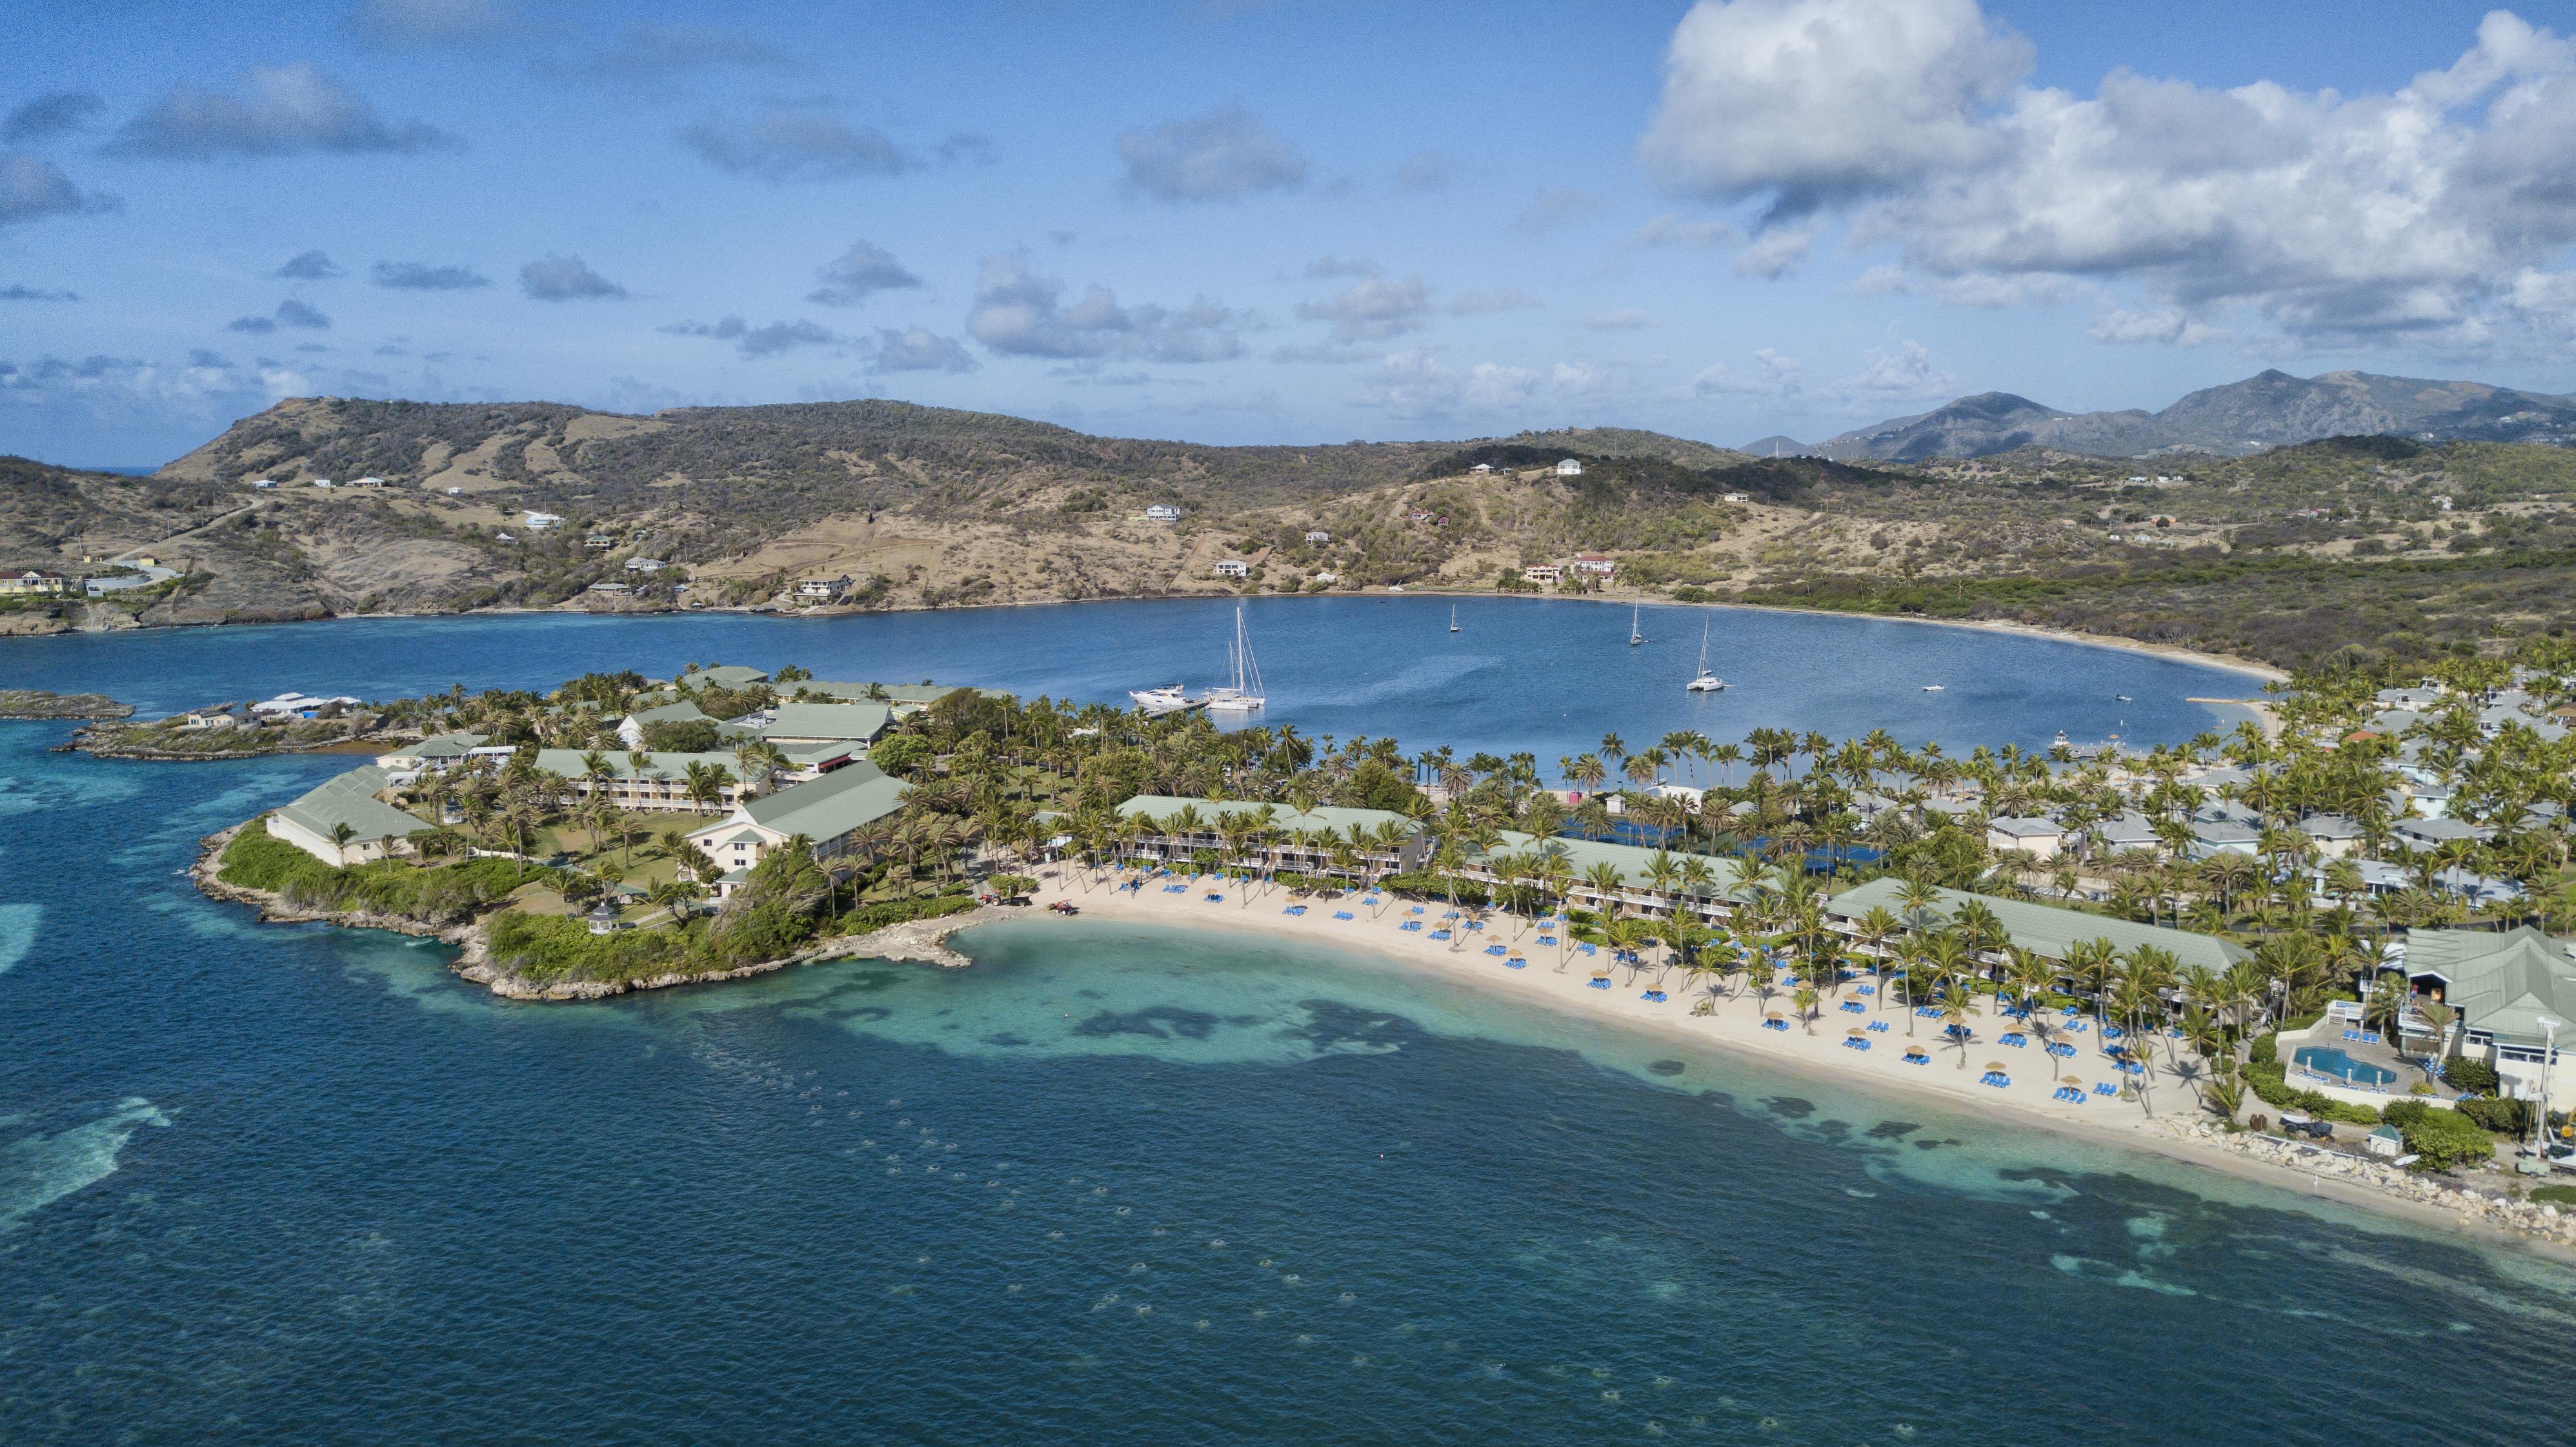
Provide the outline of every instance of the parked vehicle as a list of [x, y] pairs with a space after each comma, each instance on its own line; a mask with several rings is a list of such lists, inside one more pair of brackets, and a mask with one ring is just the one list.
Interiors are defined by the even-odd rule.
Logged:
[[2297, 1111], [2284, 1111], [2280, 1118], [2281, 1128], [2288, 1133], [2318, 1139], [2331, 1138], [2333, 1131], [2332, 1124]]

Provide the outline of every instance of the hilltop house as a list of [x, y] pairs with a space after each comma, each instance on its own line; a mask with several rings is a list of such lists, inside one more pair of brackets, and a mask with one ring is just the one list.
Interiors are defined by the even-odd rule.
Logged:
[[1581, 462], [1577, 459], [1567, 458], [1557, 463], [1554, 469], [1555, 475], [1561, 477], [1573, 477], [1580, 476], [1583, 470]]
[[687, 839], [712, 859], [721, 873], [711, 882], [719, 898], [728, 898], [766, 854], [800, 835], [809, 842], [816, 862], [824, 864], [851, 851], [858, 831], [898, 810], [910, 786], [867, 763], [854, 763], [814, 781], [795, 785], [765, 796], [736, 803], [729, 817], [691, 832]]
[[802, 579], [795, 585], [794, 595], [800, 602], [836, 602], [847, 593], [853, 581], [846, 573], [830, 578], [821, 577]]
[[1150, 521], [1162, 523], [1173, 523], [1179, 521], [1183, 515], [1183, 510], [1175, 505], [1164, 503], [1149, 505], [1145, 511], [1145, 517]]
[[1560, 565], [1550, 564], [1541, 564], [1522, 567], [1520, 575], [1524, 581], [1536, 584], [1557, 584], [1562, 580], [1564, 570]]
[[69, 583], [63, 574], [41, 569], [23, 569], [0, 574], [0, 597], [25, 597], [62, 596], [68, 591]]
[[1331, 540], [1331, 535], [1328, 530], [1316, 529], [1307, 529], [1303, 536], [1306, 543], [1319, 545], [1328, 544]]
[[425, 821], [384, 802], [377, 796], [391, 781], [386, 769], [370, 764], [333, 777], [266, 817], [268, 834], [302, 849], [328, 865], [343, 867], [414, 853], [410, 834], [433, 827]]
[[1612, 575], [1616, 566], [1615, 560], [1601, 554], [1587, 553], [1576, 556], [1568, 566], [1570, 571], [1588, 574], [1605, 579]]
[[1219, 561], [1213, 566], [1216, 574], [1223, 577], [1239, 579], [1248, 577], [1250, 566], [1245, 560], [1228, 558]]
[[541, 511], [530, 511], [525, 516], [525, 526], [533, 531], [543, 531], [559, 526], [563, 521], [563, 516]]

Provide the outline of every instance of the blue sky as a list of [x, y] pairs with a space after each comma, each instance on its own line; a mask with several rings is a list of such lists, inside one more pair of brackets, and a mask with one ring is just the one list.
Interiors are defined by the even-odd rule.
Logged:
[[2561, 14], [2434, 3], [2048, 5], [1952, 0], [1708, 0], [1708, 4], [1036, 3], [805, 7], [386, 0], [240, 8], [101, 1], [24, 24], [0, 56], [0, 449], [85, 465], [163, 461], [284, 395], [564, 401], [616, 409], [883, 396], [1041, 417], [1094, 431], [1226, 442], [1477, 435], [1577, 423], [1638, 425], [1731, 444], [1779, 430], [1810, 439], [1989, 388], [2068, 408], [2148, 406], [2273, 365], [2304, 374], [2343, 366], [2567, 391], [2576, 315], [2576, 57]]

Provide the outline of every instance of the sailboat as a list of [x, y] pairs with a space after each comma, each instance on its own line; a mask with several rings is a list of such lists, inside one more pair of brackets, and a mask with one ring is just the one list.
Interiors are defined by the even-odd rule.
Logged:
[[1262, 709], [1266, 701], [1250, 641], [1242, 607], [1238, 604], [1235, 635], [1228, 645], [1232, 679], [1231, 685], [1212, 687], [1205, 696], [1205, 705], [1210, 712], [1243, 713]]
[[1452, 616], [1449, 628], [1449, 632], [1454, 634], [1461, 631], [1460, 627], [1457, 621], [1456, 610], [1453, 604]]
[[1700, 653], [1698, 672], [1686, 686], [1687, 691], [1698, 693], [1712, 693], [1724, 690], [1728, 686], [1724, 680], [1710, 671], [1706, 665], [1709, 624], [1704, 620], [1703, 644]]
[[1633, 647], [1641, 645], [1645, 640], [1639, 625], [1639, 612], [1640, 604], [1632, 603], [1632, 626], [1628, 641], [1629, 645]]

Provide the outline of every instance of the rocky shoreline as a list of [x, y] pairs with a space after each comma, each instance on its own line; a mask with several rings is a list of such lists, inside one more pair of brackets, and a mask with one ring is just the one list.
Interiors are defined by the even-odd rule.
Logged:
[[87, 693], [66, 695], [46, 690], [0, 689], [0, 720], [122, 720], [135, 713], [134, 707], [102, 694]]
[[1011, 916], [1008, 911], [988, 907], [936, 919], [908, 921], [866, 934], [824, 940], [788, 956], [720, 971], [678, 972], [626, 981], [535, 981], [504, 968], [490, 957], [483, 918], [444, 927], [366, 911], [317, 910], [291, 904], [275, 892], [231, 884], [217, 877], [223, 852], [249, 821], [203, 837], [190, 875], [202, 893], [216, 900], [253, 906], [260, 922], [315, 922], [437, 939], [457, 948], [457, 957], [448, 964], [452, 972], [508, 1000], [537, 1003], [598, 1001], [627, 993], [740, 980], [803, 964], [846, 958], [873, 958], [962, 968], [972, 961], [947, 946], [946, 940], [961, 929]]
[[2419, 1207], [2428, 1214], [2453, 1216], [2461, 1227], [2511, 1233], [2532, 1242], [2576, 1249], [2576, 1210], [2563, 1210], [2555, 1204], [2512, 1199], [2469, 1189], [2443, 1177], [2415, 1173], [2365, 1157], [2248, 1130], [2230, 1130], [2214, 1119], [2168, 1116], [2157, 1121], [2164, 1133], [2311, 1177], [2321, 1185], [2327, 1181]]

